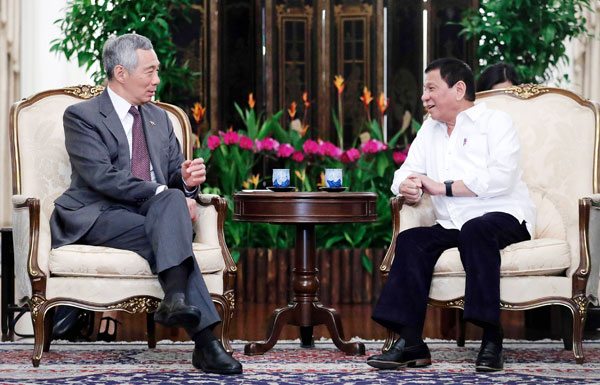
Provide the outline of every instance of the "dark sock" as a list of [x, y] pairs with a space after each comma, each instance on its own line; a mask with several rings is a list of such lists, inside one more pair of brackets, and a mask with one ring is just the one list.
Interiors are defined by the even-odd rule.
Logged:
[[197, 332], [192, 336], [192, 340], [193, 340], [195, 344], [195, 348], [200, 348], [207, 345], [208, 343], [217, 339], [213, 332], [211, 327], [207, 327]]
[[501, 325], [487, 324], [483, 326], [483, 334], [482, 341], [488, 341], [493, 342], [497, 344], [501, 344], [503, 340], [503, 330]]
[[165, 299], [169, 299], [176, 293], [185, 293], [187, 287], [188, 277], [193, 268], [193, 262], [192, 257], [189, 257], [180, 264], [176, 266], [174, 266], [159, 273], [159, 278], [165, 293]]
[[405, 347], [409, 347], [419, 345], [423, 343], [422, 336], [422, 332], [421, 328], [414, 327], [410, 326], [403, 326], [400, 332], [400, 337], [404, 339], [406, 343]]

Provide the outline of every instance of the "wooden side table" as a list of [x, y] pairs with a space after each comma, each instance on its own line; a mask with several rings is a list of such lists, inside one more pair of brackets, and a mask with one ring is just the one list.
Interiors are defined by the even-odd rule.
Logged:
[[319, 301], [318, 295], [319, 283], [316, 259], [315, 224], [354, 222], [372, 222], [376, 220], [376, 193], [345, 192], [338, 193], [316, 192], [274, 192], [254, 191], [234, 194], [234, 220], [286, 224], [294, 224], [296, 228], [296, 256], [292, 279], [293, 299], [287, 306], [275, 310], [271, 319], [266, 340], [248, 343], [245, 347], [245, 354], [250, 355], [262, 354], [273, 348], [284, 325], [291, 324], [299, 327], [302, 347], [313, 347], [313, 326], [325, 324], [335, 345], [348, 355], [365, 355], [364, 343], [344, 341], [342, 325], [339, 315], [334, 309], [323, 306]]

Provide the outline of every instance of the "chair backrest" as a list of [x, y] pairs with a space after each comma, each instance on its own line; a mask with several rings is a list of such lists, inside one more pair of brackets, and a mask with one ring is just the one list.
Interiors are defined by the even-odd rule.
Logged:
[[[54, 206], [54, 200], [67, 189], [70, 183], [71, 167], [65, 147], [63, 123], [63, 113], [67, 107], [83, 100], [95, 97], [105, 89], [101, 86], [77, 86], [45, 91], [15, 103], [11, 108], [9, 129], [11, 153], [13, 194], [39, 199], [41, 212], [40, 221], [40, 250], [50, 250], [49, 219]], [[190, 125], [189, 118], [180, 108], [173, 105], [157, 102], [156, 104], [166, 110], [171, 121], [176, 135], [181, 145], [185, 157], [189, 159], [191, 155]]]
[[[599, 192], [599, 162], [600, 118], [598, 104], [584, 99], [573, 93], [566, 90], [535, 85], [520, 85], [501, 90], [494, 90], [477, 93], [477, 102], [485, 102], [488, 107], [509, 113], [516, 125], [521, 140], [521, 165], [523, 169], [523, 178], [529, 187], [538, 212], [535, 237], [563, 238], [569, 242], [573, 255], [579, 255], [579, 236], [578, 199]], [[571, 268], [576, 268], [577, 260]]]

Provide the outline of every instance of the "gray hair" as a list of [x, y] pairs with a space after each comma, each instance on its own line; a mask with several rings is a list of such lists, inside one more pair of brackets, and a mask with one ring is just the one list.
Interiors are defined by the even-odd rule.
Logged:
[[133, 33], [117, 36], [111, 36], [105, 43], [103, 49], [103, 66], [109, 80], [112, 80], [114, 76], [114, 70], [117, 65], [121, 65], [129, 71], [134, 70], [137, 66], [137, 58], [136, 49], [153, 50], [153, 46], [150, 40], [144, 36]]

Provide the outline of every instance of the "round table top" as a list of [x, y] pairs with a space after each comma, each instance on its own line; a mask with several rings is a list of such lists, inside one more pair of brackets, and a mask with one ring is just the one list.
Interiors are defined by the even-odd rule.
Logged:
[[257, 222], [284, 223], [314, 223], [374, 222], [377, 218], [376, 207], [377, 194], [369, 192], [275, 192], [260, 190], [241, 192], [234, 194], [234, 220]]

